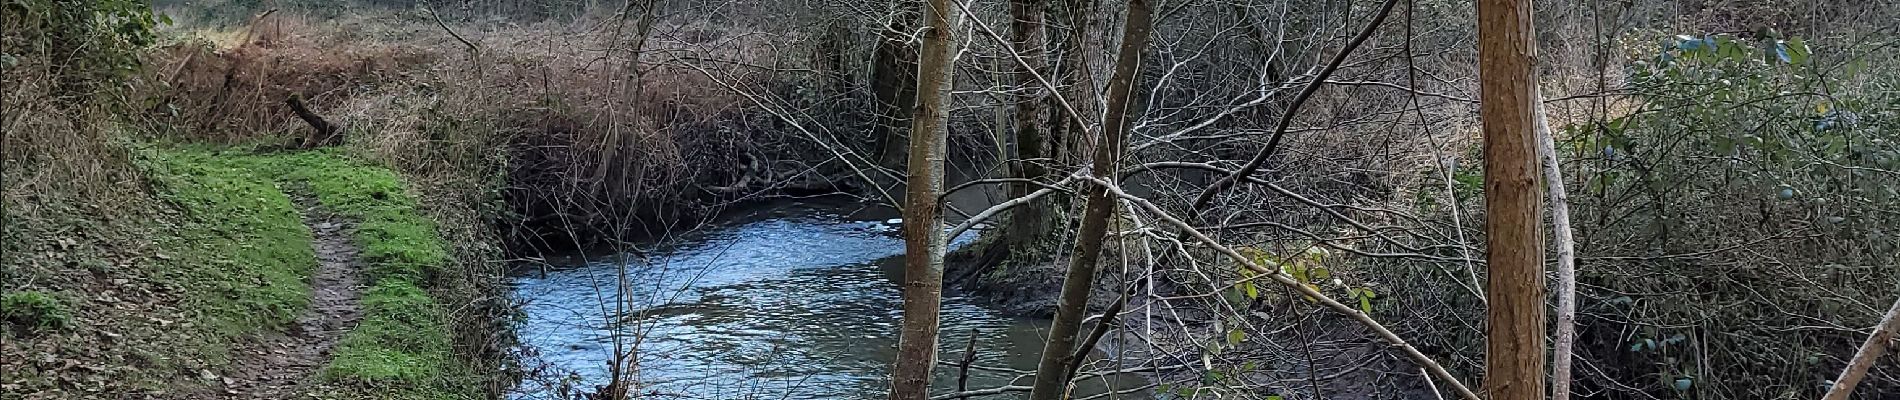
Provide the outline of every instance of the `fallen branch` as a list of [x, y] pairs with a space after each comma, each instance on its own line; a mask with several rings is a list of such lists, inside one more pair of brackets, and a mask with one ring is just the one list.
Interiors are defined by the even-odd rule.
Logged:
[[340, 144], [342, 137], [338, 134], [339, 128], [311, 111], [304, 102], [299, 94], [293, 94], [286, 99], [286, 103], [298, 117], [313, 127], [315, 131], [301, 143], [301, 147], [306, 149], [330, 146]]
[[976, 359], [974, 348], [976, 341], [980, 333], [977, 329], [972, 329], [970, 338], [968, 342], [962, 359], [959, 364], [959, 376], [957, 382], [958, 391], [963, 391], [967, 390], [967, 386], [970, 368]]
[[1093, 330], [1075, 350], [1065, 373], [1066, 376], [1073, 377], [1085, 362], [1088, 355], [1108, 332], [1117, 325], [1116, 320], [1128, 301], [1129, 295], [1134, 291], [1134, 287], [1126, 288], [1119, 298], [1109, 307], [1104, 311]]

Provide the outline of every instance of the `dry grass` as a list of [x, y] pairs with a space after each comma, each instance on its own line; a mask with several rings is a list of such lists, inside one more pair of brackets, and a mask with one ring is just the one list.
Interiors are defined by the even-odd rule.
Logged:
[[124, 142], [111, 139], [116, 126], [103, 122], [114, 106], [109, 102], [79, 101], [61, 98], [54, 94], [52, 80], [35, 64], [8, 69], [4, 85], [0, 85], [0, 144], [0, 194], [0, 203], [9, 219], [29, 218], [39, 214], [38, 207], [71, 201], [108, 207], [129, 200], [126, 194], [142, 192], [139, 175], [130, 162], [131, 157]]
[[[658, 25], [636, 58], [629, 40], [609, 41], [614, 24], [598, 20], [522, 25], [470, 23], [450, 26], [480, 48], [475, 52], [436, 25], [426, 12], [414, 11], [387, 16], [313, 22], [280, 11], [249, 23], [241, 33], [213, 33], [211, 37], [238, 38], [234, 44], [196, 38], [169, 45], [152, 55], [142, 96], [149, 125], [188, 140], [273, 147], [297, 145], [311, 129], [289, 112], [283, 100], [293, 95], [304, 97], [319, 114], [345, 127], [349, 147], [361, 156], [389, 164], [412, 175], [463, 181], [470, 187], [495, 184], [505, 175], [514, 211], [528, 218], [557, 215], [583, 216], [610, 213], [648, 218], [648, 213], [701, 200], [694, 183], [724, 184], [736, 178], [742, 154], [757, 151], [767, 127], [756, 126], [743, 100], [724, 85], [755, 87], [769, 77], [744, 65], [774, 55], [763, 37], [688, 25]], [[738, 62], [711, 66], [724, 82], [674, 61], [713, 58]]]

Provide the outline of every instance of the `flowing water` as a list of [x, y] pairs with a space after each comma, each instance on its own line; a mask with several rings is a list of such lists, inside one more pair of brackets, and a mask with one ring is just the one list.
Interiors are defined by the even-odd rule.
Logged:
[[[672, 245], [634, 255], [599, 257], [583, 265], [522, 273], [515, 280], [516, 295], [524, 301], [525, 320], [518, 334], [532, 355], [527, 363], [547, 367], [513, 396], [522, 399], [556, 399], [561, 385], [590, 389], [605, 382], [616, 341], [607, 315], [625, 314], [623, 332], [638, 332], [638, 391], [649, 398], [730, 399], [872, 399], [885, 397], [901, 313], [901, 256], [904, 247], [895, 226], [878, 215], [833, 206], [783, 205], [755, 210], [673, 240]], [[959, 360], [974, 331], [977, 365], [1027, 371], [1035, 369], [1047, 321], [1005, 317], [968, 299], [947, 294], [942, 303], [941, 359]], [[969, 375], [969, 389], [1031, 384], [1019, 372], [975, 368]], [[958, 375], [956, 367], [939, 366], [932, 393], [954, 392]], [[1078, 391], [1098, 393], [1111, 383], [1091, 381]], [[614, 309], [616, 295], [628, 306], [624, 313]], [[637, 339], [621, 336], [623, 347]]]

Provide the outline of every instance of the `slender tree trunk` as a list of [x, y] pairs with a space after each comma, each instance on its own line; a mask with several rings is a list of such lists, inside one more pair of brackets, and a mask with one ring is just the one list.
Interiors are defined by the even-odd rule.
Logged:
[[947, 139], [947, 100], [952, 83], [956, 25], [960, 18], [945, 0], [929, 0], [923, 17], [927, 25], [918, 75], [917, 99], [912, 118], [907, 193], [905, 198], [903, 235], [906, 242], [904, 287], [904, 311], [897, 358], [893, 367], [890, 400], [927, 400], [932, 368], [936, 362], [945, 241], [939, 202], [943, 190]]
[[1574, 357], [1576, 297], [1575, 241], [1570, 219], [1567, 193], [1564, 183], [1561, 163], [1556, 152], [1554, 140], [1539, 93], [1534, 97], [1536, 110], [1535, 132], [1538, 142], [1538, 151], [1542, 161], [1552, 221], [1553, 242], [1557, 257], [1556, 273], [1557, 277], [1557, 320], [1552, 359], [1551, 390], [1553, 400], [1569, 400], [1572, 374], [1572, 362]]
[[[1076, 351], [1075, 344], [1081, 321], [1084, 317], [1108, 226], [1118, 198], [1105, 187], [1090, 184], [1086, 197], [1083, 217], [1055, 316], [1040, 361], [1030, 399], [1035, 400], [1053, 400], [1066, 397], [1069, 378], [1067, 371]], [[1106, 113], [1102, 127], [1102, 141], [1095, 146], [1091, 175], [1114, 183], [1128, 128], [1128, 111], [1131, 95], [1151, 30], [1151, 11], [1146, 0], [1131, 0], [1116, 65], [1109, 81]]]
[[1900, 331], [1900, 300], [1896, 300], [1895, 304], [1890, 308], [1874, 331], [1862, 345], [1823, 398], [1825, 400], [1846, 400], [1876, 361], [1888, 352], [1889, 343], [1894, 339], [1896, 331]]
[[1539, 399], [1545, 397], [1545, 310], [1541, 195], [1536, 152], [1535, 113], [1534, 49], [1531, 0], [1480, 0], [1478, 4], [1482, 131], [1484, 136], [1484, 188], [1489, 275], [1487, 285], [1487, 340], [1485, 388], [1491, 398], [1515, 400]]
[[[1044, 0], [1011, 0], [1011, 7], [1013, 46], [1026, 63], [1013, 63], [1018, 86], [1015, 98], [1014, 131], [1014, 162], [1012, 166], [1016, 179], [1045, 180], [1050, 156], [1044, 144], [1045, 121], [1042, 104], [1045, 91], [1051, 88], [1043, 88], [1033, 74], [1044, 65]], [[1044, 247], [1053, 239], [1053, 203], [1045, 197], [1017, 207], [1011, 211], [1011, 217], [1005, 229], [1006, 246], [1013, 260], [1033, 262], [1043, 258]], [[1024, 197], [1041, 188], [1026, 181], [1009, 185], [1007, 195], [1012, 198]]]
[[909, 35], [914, 25], [911, 21], [915, 14], [913, 6], [904, 5], [879, 34], [879, 41], [873, 54], [872, 88], [877, 110], [877, 122], [872, 129], [875, 152], [881, 167], [895, 167], [903, 158], [908, 145], [907, 133], [898, 128], [910, 123], [912, 110], [915, 106], [918, 83], [918, 49], [909, 42]]

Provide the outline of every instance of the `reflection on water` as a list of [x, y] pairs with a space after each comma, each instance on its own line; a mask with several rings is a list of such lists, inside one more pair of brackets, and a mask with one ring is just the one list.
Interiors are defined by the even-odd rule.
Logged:
[[[623, 292], [616, 265], [609, 260], [517, 277], [516, 293], [525, 303], [520, 339], [539, 356], [527, 363], [544, 363], [562, 371], [551, 376], [577, 376], [581, 389], [604, 383], [614, 343], [608, 332], [613, 297], [624, 294], [632, 307], [623, 330], [645, 333], [638, 347], [640, 393], [653, 398], [871, 399], [884, 397], [901, 314], [900, 259], [904, 247], [893, 226], [880, 221], [863, 221], [809, 208], [780, 208], [774, 214], [713, 229], [682, 241], [683, 245], [628, 259]], [[1002, 317], [966, 299], [952, 296], [943, 299], [941, 359], [959, 360], [973, 330], [977, 332], [978, 365], [1033, 371], [1046, 321]], [[971, 389], [1011, 384], [1028, 385], [1027, 379], [1011, 383], [1018, 373], [972, 370]], [[939, 367], [934, 394], [955, 390], [956, 368]], [[525, 383], [515, 398], [540, 399], [554, 397], [547, 385]]]

